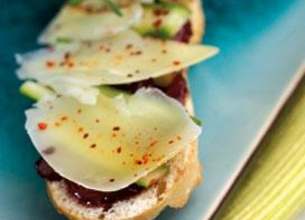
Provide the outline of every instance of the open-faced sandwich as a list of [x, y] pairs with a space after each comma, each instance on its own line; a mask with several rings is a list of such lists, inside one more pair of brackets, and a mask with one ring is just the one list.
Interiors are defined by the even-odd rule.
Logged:
[[153, 219], [167, 206], [177, 208], [184, 206], [194, 188], [201, 180], [201, 168], [197, 156], [197, 140], [201, 130], [198, 120], [193, 115], [192, 103], [187, 81], [186, 68], [210, 57], [217, 53], [217, 48], [210, 46], [196, 45], [201, 39], [204, 25], [202, 8], [199, 0], [149, 1], [118, 0], [72, 0], [67, 2], [39, 38], [40, 43], [46, 45], [44, 49], [17, 56], [17, 62], [21, 65], [17, 72], [20, 79], [26, 80], [21, 87], [21, 92], [36, 101], [33, 107], [26, 111], [26, 129], [41, 158], [36, 164], [39, 175], [46, 180], [48, 195], [57, 210], [71, 220], [102, 220]]

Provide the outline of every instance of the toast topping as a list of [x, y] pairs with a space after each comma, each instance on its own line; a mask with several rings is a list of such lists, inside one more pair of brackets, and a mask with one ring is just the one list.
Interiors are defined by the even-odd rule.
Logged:
[[[52, 100], [42, 101], [38, 103], [36, 108], [31, 109], [26, 112], [27, 117], [26, 128], [35, 146], [41, 155], [55, 171], [64, 177], [84, 187], [101, 191], [115, 191], [123, 188], [135, 182], [173, 157], [199, 136], [201, 129], [190, 118], [181, 104], [156, 89], [141, 89], [132, 95], [118, 95], [111, 97], [103, 93], [99, 95], [95, 106], [81, 104], [72, 98], [62, 96]], [[47, 129], [41, 131], [36, 125], [42, 121], [48, 124]], [[57, 149], [51, 154], [42, 153], [51, 146]], [[99, 118], [99, 123], [95, 122]], [[81, 108], [81, 114], [78, 113]]]
[[[50, 86], [59, 94], [69, 96], [73, 96], [83, 103], [88, 104], [95, 104], [97, 99], [98, 92], [95, 86], [102, 85], [113, 85], [124, 84], [161, 76], [173, 72], [178, 71], [201, 61], [207, 59], [217, 53], [217, 48], [211, 46], [197, 45], [190, 45], [174, 41], [164, 41], [159, 39], [149, 38], [144, 38], [132, 31], [127, 31], [114, 37], [89, 44], [81, 44], [77, 50], [69, 51], [68, 63], [73, 63], [73, 65], [66, 65], [67, 61], [67, 51], [58, 50], [52, 51], [45, 49], [19, 57], [19, 62], [22, 67], [18, 70], [19, 76], [23, 79], [34, 79], [43, 84]], [[46, 67], [45, 63], [51, 61], [55, 64], [50, 68]], [[127, 49], [129, 45], [133, 45], [131, 49]]]

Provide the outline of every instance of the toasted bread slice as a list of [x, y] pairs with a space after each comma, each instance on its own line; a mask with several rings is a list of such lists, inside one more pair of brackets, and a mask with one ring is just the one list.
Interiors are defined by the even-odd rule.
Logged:
[[[74, 199], [70, 197], [66, 191], [66, 186], [64, 182], [47, 182], [47, 189], [49, 197], [59, 213], [64, 215], [71, 220], [147, 220], [154, 219], [165, 207], [180, 208], [184, 206], [187, 202], [193, 189], [201, 182], [202, 176], [201, 167], [198, 159], [197, 140], [181, 152], [170, 161], [170, 170], [168, 175], [158, 182], [158, 184], [149, 188], [142, 193], [128, 200], [115, 203], [111, 209], [104, 211], [103, 208], [90, 208], [80, 205]], [[192, 11], [192, 16], [191, 21], [193, 33], [190, 43], [199, 43], [202, 37], [204, 29], [204, 18], [200, 0], [179, 0], [184, 4]], [[193, 114], [193, 108], [190, 94], [187, 98], [186, 107], [187, 111]], [[187, 76], [185, 71], [185, 78]]]

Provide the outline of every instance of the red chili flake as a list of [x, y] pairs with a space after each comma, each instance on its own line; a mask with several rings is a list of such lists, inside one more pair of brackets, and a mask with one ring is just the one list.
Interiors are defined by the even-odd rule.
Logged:
[[126, 47], [127, 50], [132, 48], [134, 46], [131, 44], [127, 44]]
[[172, 64], [176, 65], [180, 65], [181, 63], [181, 62], [176, 60], [172, 62], [174, 63]]
[[153, 26], [156, 28], [159, 28], [161, 26], [162, 22], [162, 20], [161, 19], [157, 19], [157, 20], [153, 22]]
[[47, 129], [47, 123], [43, 122], [39, 122], [38, 125], [39, 130], [43, 130]]
[[143, 163], [146, 164], [148, 163], [149, 159], [148, 155], [146, 153], [144, 156], [143, 154], [142, 160], [143, 158]]
[[55, 151], [55, 147], [51, 146], [47, 148], [42, 151], [43, 154], [48, 155], [53, 154]]
[[155, 9], [153, 12], [155, 16], [159, 16], [166, 15], [170, 12], [168, 10], [159, 8], [160, 9]]
[[158, 16], [162, 15], [162, 9], [156, 9], [153, 11], [154, 15]]
[[84, 139], [88, 138], [89, 134], [87, 133], [86, 132], [83, 136]]
[[116, 179], [112, 178], [108, 180], [111, 182], [114, 182], [115, 180]]
[[118, 126], [116, 126], [111, 129], [114, 131], [119, 131], [120, 129], [120, 127]]
[[104, 50], [104, 46], [102, 45], [100, 45], [99, 48], [100, 50]]
[[61, 121], [64, 121], [68, 119], [68, 117], [67, 116], [63, 116], [62, 118], [61, 116]]
[[130, 55], [141, 55], [142, 53], [143, 52], [139, 50], [137, 51], [131, 52]]
[[173, 144], [174, 142], [174, 140], [171, 140], [167, 143], [169, 144]]
[[152, 147], [158, 143], [158, 142], [159, 141], [155, 140], [151, 142], [149, 146]]
[[70, 68], [74, 67], [74, 63], [73, 62], [69, 62], [68, 65], [69, 69]]
[[92, 144], [91, 146], [90, 144], [90, 148], [95, 148], [96, 146], [96, 144]]
[[89, 13], [89, 14], [94, 12], [94, 10], [91, 6], [88, 6], [84, 7], [84, 8], [87, 13]]
[[55, 62], [53, 61], [46, 61], [46, 66], [49, 68], [51, 68], [55, 66]]
[[135, 160], [135, 163], [138, 165], [142, 165], [143, 162], [140, 160]]
[[70, 59], [71, 55], [69, 52], [66, 52], [64, 55], [64, 59], [66, 60]]
[[122, 149], [121, 147], [118, 147], [116, 150], [117, 153], [121, 153]]

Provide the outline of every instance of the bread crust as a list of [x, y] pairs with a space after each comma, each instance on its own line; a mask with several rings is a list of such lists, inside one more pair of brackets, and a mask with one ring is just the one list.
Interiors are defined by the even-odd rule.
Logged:
[[[202, 181], [202, 172], [199, 160], [198, 159], [198, 143], [196, 141], [187, 148], [182, 152], [181, 152], [171, 161], [170, 168], [170, 172], [174, 178], [173, 184], [166, 183], [167, 185], [166, 189], [158, 197], [156, 203], [139, 214], [134, 216], [123, 218], [108, 218], [101, 216], [93, 218], [89, 216], [85, 216], [71, 210], [71, 208], [67, 208], [58, 196], [57, 187], [51, 182], [46, 182], [48, 196], [59, 213], [65, 216], [70, 220], [102, 220], [106, 219], [121, 220], [150, 220], [155, 218], [165, 207], [180, 208], [184, 206], [187, 202], [193, 189]], [[204, 16], [200, 0], [179, 0], [192, 11], [191, 21], [193, 33], [190, 43], [200, 43], [204, 30]], [[193, 108], [190, 94], [186, 102], [186, 107], [187, 111], [193, 114]], [[187, 78], [186, 71], [183, 75]]]

